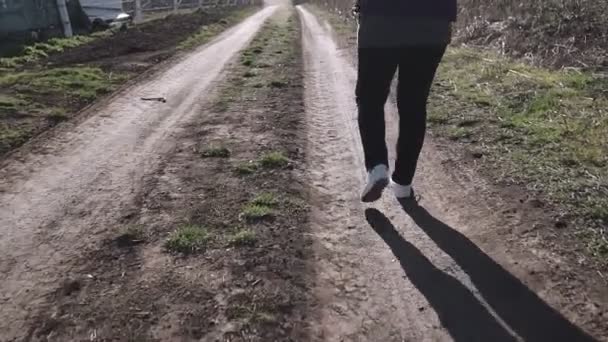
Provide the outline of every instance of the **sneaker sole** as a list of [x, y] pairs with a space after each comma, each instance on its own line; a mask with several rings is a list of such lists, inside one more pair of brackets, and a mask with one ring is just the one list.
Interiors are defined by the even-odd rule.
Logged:
[[362, 202], [368, 203], [373, 202], [374, 202], [380, 199], [384, 190], [389, 184], [389, 180], [387, 179], [382, 179], [375, 183], [370, 191], [362, 197]]
[[399, 203], [403, 205], [410, 204], [414, 204], [418, 203], [421, 198], [421, 196], [418, 196], [415, 192], [413, 188], [409, 197], [400, 197], [396, 196], [397, 199]]

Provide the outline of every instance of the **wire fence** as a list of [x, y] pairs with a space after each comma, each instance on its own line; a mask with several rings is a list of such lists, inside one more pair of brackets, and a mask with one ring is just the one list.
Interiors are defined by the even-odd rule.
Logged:
[[[85, 34], [100, 28], [119, 25], [128, 25], [128, 22], [139, 23], [163, 18], [170, 14], [187, 14], [199, 9], [210, 10], [214, 8], [237, 7], [252, 5], [262, 5], [263, 0], [68, 0], [63, 3], [67, 6], [70, 25], [72, 31], [76, 34]], [[59, 19], [57, 0], [0, 0], [0, 54], [2, 54], [2, 46], [9, 44], [20, 46], [21, 42], [28, 42], [41, 41], [52, 37], [64, 35], [71, 36]], [[130, 17], [121, 15], [126, 12]]]
[[257, 4], [261, 4], [262, 0], [121, 0], [88, 0], [81, 1], [83, 8], [87, 9], [102, 10], [121, 10], [133, 16], [138, 21], [143, 21], [151, 17], [155, 17], [159, 13], [169, 13], [173, 12], [178, 13], [190, 10], [251, 5]]

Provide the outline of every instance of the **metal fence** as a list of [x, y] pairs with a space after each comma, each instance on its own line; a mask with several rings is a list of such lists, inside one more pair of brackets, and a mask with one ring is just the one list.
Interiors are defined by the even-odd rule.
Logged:
[[191, 10], [219, 7], [228, 7], [261, 4], [263, 0], [125, 0], [121, 2], [120, 0], [105, 0], [104, 2], [108, 4], [113, 3], [121, 3], [124, 11], [130, 14], [134, 17], [136, 22], [154, 18], [160, 13], [176, 13]]
[[[160, 18], [172, 13], [186, 13], [199, 9], [203, 9], [261, 4], [263, 0], [61, 0], [0, 0], [0, 43], [10, 40], [37, 40], [41, 37], [47, 37], [64, 34], [70, 37], [72, 29], [77, 33], [88, 32], [96, 20], [106, 22], [118, 19], [121, 13], [127, 13], [131, 15], [135, 23]], [[63, 25], [59, 18], [59, 3], [67, 7], [69, 13], [63, 13], [62, 18], [66, 18], [67, 25]]]

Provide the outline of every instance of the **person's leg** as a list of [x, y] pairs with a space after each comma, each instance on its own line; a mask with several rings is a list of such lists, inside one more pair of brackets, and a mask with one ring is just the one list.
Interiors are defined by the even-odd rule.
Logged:
[[393, 180], [396, 184], [407, 186], [411, 185], [416, 169], [419, 155], [423, 145], [426, 129], [427, 101], [437, 68], [445, 52], [446, 46], [438, 46], [436, 47], [410, 47], [401, 49], [399, 65], [398, 104], [400, 120], [399, 127], [400, 131], [397, 146], [397, 158], [393, 175]]
[[398, 50], [389, 48], [360, 48], [358, 52], [358, 76], [356, 88], [356, 99], [358, 107], [358, 120], [364, 153], [366, 167], [369, 172], [376, 166], [382, 164], [388, 166], [388, 155], [385, 140], [385, 129], [384, 108], [390, 89], [391, 83], [397, 68], [398, 58]]

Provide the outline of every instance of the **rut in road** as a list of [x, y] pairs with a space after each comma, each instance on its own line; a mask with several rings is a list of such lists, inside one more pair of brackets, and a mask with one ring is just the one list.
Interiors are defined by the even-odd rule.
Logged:
[[[315, 287], [317, 317], [313, 325], [317, 340], [338, 341], [587, 341], [593, 340], [542, 300], [463, 234], [499, 240], [498, 236], [484, 235], [482, 229], [503, 224], [493, 214], [491, 208], [472, 192], [484, 187], [481, 181], [462, 175], [458, 178], [448, 173], [442, 164], [441, 153], [431, 141], [425, 145], [416, 182], [417, 189], [424, 197], [420, 206], [401, 207], [397, 201], [387, 194], [371, 208], [364, 207], [358, 200], [364, 173], [354, 98], [355, 71], [333, 41], [330, 24], [322, 23], [304, 7], [298, 7], [303, 29], [308, 137], [307, 155], [310, 181], [312, 188], [312, 230], [316, 240], [314, 265], [317, 276]], [[397, 124], [395, 105], [388, 105], [388, 141], [395, 141]], [[463, 231], [455, 230], [450, 225], [469, 228]], [[509, 259], [501, 259], [503, 263], [513, 266]], [[579, 319], [570, 312], [570, 319]], [[548, 298], [559, 304], [559, 299]]]
[[[36, 310], [38, 305], [58, 287], [61, 280], [70, 275], [71, 260], [76, 260], [88, 244], [94, 244], [133, 206], [144, 175], [154, 169], [165, 152], [172, 148], [172, 133], [183, 123], [199, 112], [213, 84], [232, 57], [250, 41], [265, 21], [277, 8], [273, 6], [264, 9], [164, 70], [158, 72], [145, 81], [119, 93], [109, 100], [90, 109], [91, 116], [74, 126], [51, 137], [39, 151], [23, 157], [16, 156], [6, 161], [0, 171], [0, 272], [0, 330], [3, 339], [22, 339], [25, 333], [24, 323]], [[166, 96], [167, 104], [139, 100], [141, 97]]]

